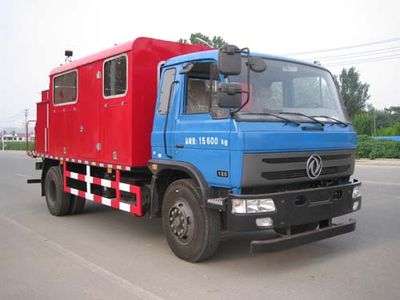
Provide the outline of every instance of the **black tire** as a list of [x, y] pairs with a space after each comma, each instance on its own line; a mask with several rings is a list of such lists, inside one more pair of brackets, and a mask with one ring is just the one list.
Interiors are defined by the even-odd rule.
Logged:
[[70, 195], [70, 200], [71, 202], [68, 214], [79, 214], [84, 210], [85, 204], [85, 199], [75, 195]]
[[172, 183], [167, 189], [164, 196], [162, 207], [162, 220], [164, 233], [170, 247], [174, 254], [185, 261], [194, 262], [198, 262], [206, 259], [213, 255], [217, 250], [220, 238], [221, 220], [218, 212], [213, 210], [208, 209], [201, 205], [201, 197], [192, 180], [188, 179], [181, 179]]
[[[291, 234], [297, 234], [309, 231], [314, 230], [318, 227], [319, 223], [317, 222], [312, 222], [314, 223], [309, 223], [300, 225], [292, 226], [291, 229]], [[276, 232], [282, 235], [287, 235], [286, 228], [274, 228], [275, 232]]]
[[69, 194], [63, 191], [63, 180], [60, 168], [59, 166], [52, 166], [48, 171], [46, 175], [45, 182], [45, 193], [46, 203], [49, 211], [52, 215], [57, 216], [63, 216], [69, 213], [70, 205], [71, 203]]

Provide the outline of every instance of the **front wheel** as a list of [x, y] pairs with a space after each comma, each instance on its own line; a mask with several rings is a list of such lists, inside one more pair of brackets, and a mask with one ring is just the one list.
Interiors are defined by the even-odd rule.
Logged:
[[168, 243], [175, 255], [184, 260], [191, 262], [196, 262], [204, 260], [213, 255], [217, 250], [220, 238], [221, 222], [219, 212], [202, 207], [201, 202], [201, 197], [192, 180], [188, 179], [181, 179], [172, 183], [168, 188], [165, 193], [162, 206], [162, 217], [163, 229]]

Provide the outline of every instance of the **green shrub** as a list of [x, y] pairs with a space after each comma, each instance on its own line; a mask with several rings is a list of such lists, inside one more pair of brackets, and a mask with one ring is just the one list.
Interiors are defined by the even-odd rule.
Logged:
[[400, 158], [400, 142], [393, 141], [387, 140], [375, 140], [367, 136], [358, 136], [358, 144], [356, 154], [356, 158], [368, 158], [372, 159], [379, 158]]

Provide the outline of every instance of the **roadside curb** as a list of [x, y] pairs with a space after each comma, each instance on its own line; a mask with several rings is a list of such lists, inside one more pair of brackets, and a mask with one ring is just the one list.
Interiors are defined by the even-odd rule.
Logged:
[[374, 166], [383, 166], [396, 167], [400, 167], [400, 159], [373, 159], [375, 160], [367, 159], [357, 159], [356, 161], [356, 165], [361, 166], [359, 165]]

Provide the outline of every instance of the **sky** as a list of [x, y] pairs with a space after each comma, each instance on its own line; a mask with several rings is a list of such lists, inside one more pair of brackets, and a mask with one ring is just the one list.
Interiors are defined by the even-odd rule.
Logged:
[[[29, 109], [29, 119], [35, 119], [36, 102], [40, 100], [40, 91], [48, 88], [50, 70], [64, 62], [64, 49], [74, 50], [74, 58], [80, 58], [120, 43], [144, 36], [176, 41], [180, 38], [188, 38], [190, 33], [201, 32], [210, 36], [222, 36], [225, 41], [242, 47], [249, 47], [251, 51], [281, 55], [335, 48], [391, 39], [400, 38], [400, 0], [376, 1], [369, 0], [359, 1], [354, 0], [316, 1], [308, 0], [252, 1], [216, 0], [186, 1], [171, 0], [167, 1], [79, 0], [60, 1], [56, 0], [0, 0], [0, 56], [2, 60], [0, 71], [0, 126], [21, 126], [24, 120], [24, 109]], [[338, 74], [343, 67], [355, 66], [361, 76], [361, 81], [369, 83], [371, 97], [369, 103], [380, 109], [400, 104], [400, 55], [395, 59], [358, 64], [326, 65], [331, 72]], [[291, 56], [306, 59], [388, 48], [400, 47], [400, 39], [394, 42], [332, 52], [325, 52]]]

